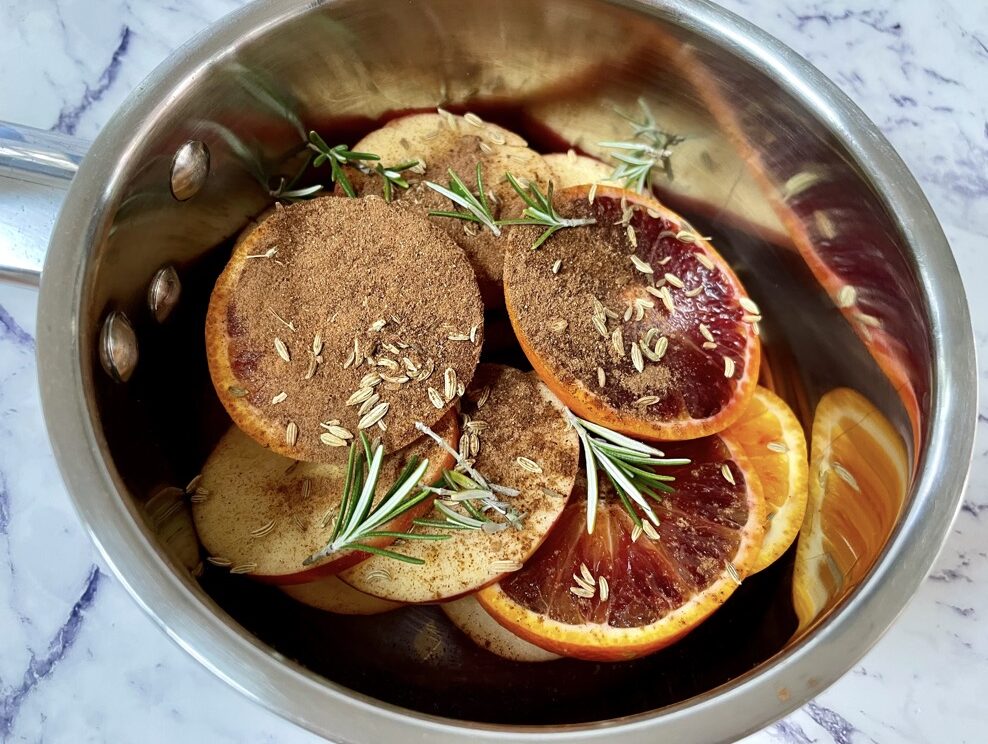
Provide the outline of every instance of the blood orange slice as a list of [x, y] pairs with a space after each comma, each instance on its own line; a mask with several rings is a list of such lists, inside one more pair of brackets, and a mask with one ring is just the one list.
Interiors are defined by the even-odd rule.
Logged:
[[805, 125], [784, 96], [758, 101], [736, 96], [733, 91], [747, 82], [741, 70], [699, 50], [683, 45], [670, 37], [658, 42], [697, 97], [711, 113], [727, 141], [731, 141], [805, 262], [865, 346], [898, 394], [912, 424], [914, 452], [919, 453], [922, 423], [920, 403], [928, 389], [925, 359], [930, 355], [918, 288], [905, 278], [913, 275], [896, 244], [894, 234], [877, 216], [855, 165], [836, 151], [829, 139], [806, 135]]
[[741, 416], [755, 389], [759, 368], [758, 309], [723, 258], [680, 217], [649, 197], [610, 187], [579, 186], [555, 194], [555, 210], [564, 217], [594, 218], [597, 223], [559, 231], [537, 250], [530, 249], [538, 232], [526, 226], [512, 229], [505, 265], [506, 307], [521, 346], [539, 375], [575, 413], [595, 423], [641, 438], [672, 440], [695, 438], [719, 432]]
[[808, 468], [806, 440], [800, 422], [782, 399], [765, 388], [758, 387], [748, 407], [739, 420], [725, 432], [741, 445], [752, 467], [758, 475], [766, 502], [766, 534], [759, 555], [752, 568], [752, 573], [762, 570], [782, 556], [798, 535], [806, 508]]
[[756, 559], [763, 538], [765, 506], [759, 483], [739, 444], [727, 436], [716, 436], [689, 442], [671, 443], [663, 448], [667, 456], [691, 458], [691, 464], [662, 470], [675, 477], [675, 490], [654, 507], [660, 525], [641, 533], [615, 493], [601, 480], [595, 530], [587, 534], [584, 491], [575, 492], [552, 534], [521, 570], [478, 592], [477, 600], [500, 624], [526, 640], [554, 653], [591, 660], [614, 661], [640, 657], [669, 645], [693, 629], [727, 600]]

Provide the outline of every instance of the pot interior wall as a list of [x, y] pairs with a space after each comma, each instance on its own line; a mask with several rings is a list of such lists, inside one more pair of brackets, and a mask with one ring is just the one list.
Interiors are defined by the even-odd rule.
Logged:
[[[427, 3], [341, 2], [320, 6], [246, 39], [230, 39], [237, 51], [215, 60], [152, 121], [116, 199], [116, 217], [88, 271], [80, 332], [92, 353], [89, 377], [95, 391], [94, 419], [108, 456], [137, 504], [191, 480], [229, 421], [212, 391], [205, 365], [202, 324], [209, 293], [238, 231], [272, 202], [267, 189], [303, 163], [305, 132], [317, 128], [327, 141], [353, 144], [358, 136], [396, 113], [445, 106], [519, 129], [538, 150], [594, 149], [625, 123], [614, 107], [638, 115], [637, 100], [645, 97], [659, 121], [687, 139], [672, 155], [673, 173], [657, 178], [658, 192], [728, 257], [764, 312], [763, 341], [779, 388], [809, 429], [817, 400], [834, 387], [849, 386], [868, 398], [900, 432], [914, 462], [921, 453], [930, 382], [928, 333], [914, 271], [900, 252], [898, 227], [839, 142], [764, 73], [675, 23], [586, 0], [505, 1], [433, 0]], [[768, 660], [798, 637], [790, 590], [793, 550], [774, 567], [748, 580], [715, 616], [680, 644], [638, 662], [608, 665], [569, 661], [521, 666], [476, 649], [435, 607], [408, 609], [373, 618], [336, 617], [296, 604], [273, 589], [207, 566], [197, 585], [248, 630], [290, 658], [351, 689], [416, 710], [470, 720], [539, 724], [601, 720], [659, 708], [708, 692]], [[121, 385], [103, 373], [96, 350], [101, 322], [112, 309], [125, 312], [134, 325], [141, 357], [132, 379]], [[210, 151], [210, 174], [202, 191], [189, 201], [175, 201], [168, 187], [174, 151], [187, 140], [202, 140]], [[148, 285], [158, 268], [174, 265], [182, 281], [182, 297], [171, 318], [159, 325], [147, 307]], [[827, 283], [828, 272], [855, 279], [859, 301], [893, 326], [864, 328], [834, 302], [840, 288]], [[201, 556], [179, 549], [172, 564], [186, 578]], [[854, 586], [848, 583], [830, 594], [822, 610], [829, 613]], [[883, 534], [859, 558], [865, 566], [875, 559], [889, 534]], [[523, 355], [509, 347], [498, 359], [525, 366]], [[163, 524], [152, 514], [149, 535]], [[800, 241], [807, 230], [813, 253]]]

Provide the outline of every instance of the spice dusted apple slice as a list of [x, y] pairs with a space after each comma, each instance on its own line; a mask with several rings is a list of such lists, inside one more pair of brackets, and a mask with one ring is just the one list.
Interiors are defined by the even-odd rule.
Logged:
[[515, 661], [532, 662], [552, 661], [561, 657], [557, 654], [547, 651], [514, 634], [502, 626], [486, 612], [473, 595], [468, 595], [459, 599], [441, 604], [440, 607], [453, 624], [479, 646], [500, 657]]
[[[342, 551], [305, 566], [306, 560], [326, 545], [335, 528], [332, 519], [339, 513], [349, 466], [348, 448], [335, 449], [336, 461], [328, 463], [308, 463], [287, 459], [261, 446], [234, 426], [216, 446], [204, 465], [193, 508], [196, 530], [212, 564], [268, 582], [282, 584], [302, 583], [335, 573], [367, 557], [367, 553], [356, 550]], [[376, 492], [379, 499], [411, 464], [429, 463], [420, 480], [425, 483], [434, 482], [454, 459], [431, 439], [421, 438], [416, 442], [383, 458]], [[430, 508], [428, 499], [397, 517], [379, 531], [399, 532], [410, 527], [412, 520]], [[451, 411], [435, 427], [443, 442], [457, 443], [459, 430], [456, 414]], [[395, 541], [393, 537], [379, 536], [366, 541], [379, 549]]]
[[560, 515], [576, 477], [580, 449], [575, 432], [567, 426], [560, 403], [535, 375], [499, 365], [481, 364], [472, 391], [461, 403], [464, 420], [457, 457], [459, 469], [447, 473], [432, 513], [416, 522], [416, 532], [450, 534], [449, 540], [401, 542], [393, 549], [419, 562], [414, 564], [377, 556], [341, 574], [342, 579], [361, 591], [390, 600], [416, 603], [442, 601], [471, 592], [518, 568], [535, 551]]
[[562, 189], [582, 185], [597, 183], [603, 185], [620, 186], [618, 182], [611, 180], [614, 168], [602, 161], [595, 158], [579, 154], [574, 150], [570, 149], [567, 153], [554, 153], [543, 156], [550, 169], [555, 189]]
[[512, 227], [505, 267], [506, 306], [518, 340], [536, 371], [568, 407], [584, 418], [630, 435], [659, 440], [693, 438], [721, 431], [740, 416], [755, 390], [759, 369], [758, 309], [725, 261], [703, 237], [695, 234], [685, 220], [648, 197], [611, 187], [580, 186], [555, 193], [554, 207], [563, 220], [593, 219], [596, 223], [562, 230], [536, 250], [530, 249], [537, 232], [529, 227]]
[[379, 614], [399, 608], [402, 604], [370, 596], [353, 588], [335, 576], [326, 576], [307, 583], [283, 586], [282, 591], [297, 601], [318, 609], [338, 614], [355, 615], [370, 615]]
[[[594, 468], [589, 468], [587, 481], [578, 485], [556, 527], [522, 569], [477, 593], [478, 602], [505, 628], [547, 651], [578, 658], [601, 661], [621, 661], [646, 655], [671, 644], [695, 628], [730, 597], [757, 558], [764, 532], [764, 502], [759, 484], [739, 445], [724, 435], [663, 445], [663, 466], [634, 465], [630, 455], [608, 460], [608, 467], [618, 467], [634, 481], [634, 490], [648, 489], [651, 478], [630, 469], [637, 467], [671, 479], [672, 489], [651, 500], [654, 521], [628, 497], [630, 489], [617, 490], [610, 479], [598, 479]], [[599, 437], [583, 423], [577, 422], [582, 437], [587, 437], [598, 461], [614, 452], [613, 439]]]
[[[485, 304], [490, 307], [503, 307], [502, 284], [504, 246], [496, 223], [506, 206], [515, 200], [514, 190], [504, 177], [508, 171], [523, 182], [530, 181], [546, 188], [550, 179], [550, 170], [541, 156], [528, 147], [524, 139], [507, 129], [485, 122], [473, 114], [458, 116], [441, 110], [437, 113], [416, 114], [393, 120], [383, 127], [368, 134], [355, 145], [354, 150], [371, 152], [379, 156], [382, 167], [417, 164], [401, 172], [408, 189], [391, 189], [391, 196], [412, 211], [424, 215], [430, 212], [458, 210], [458, 205], [425, 184], [432, 182], [445, 185], [451, 180], [450, 170], [456, 174], [471, 193], [478, 194], [478, 172], [482, 173], [480, 189], [489, 209], [490, 224], [436, 216], [430, 218], [463, 249], [474, 270]], [[384, 195], [388, 181], [375, 172], [367, 174], [354, 172], [350, 179], [356, 193]]]
[[483, 308], [472, 272], [461, 250], [438, 228], [416, 214], [394, 210], [379, 199], [343, 199], [325, 197], [273, 210], [263, 221], [243, 234], [212, 293], [206, 320], [207, 355], [211, 377], [221, 401], [236, 424], [257, 441], [282, 455], [306, 461], [338, 462], [340, 452], [361, 430], [381, 438], [388, 452], [403, 447], [420, 436], [413, 422], [435, 423], [451, 408], [478, 364], [483, 336]]

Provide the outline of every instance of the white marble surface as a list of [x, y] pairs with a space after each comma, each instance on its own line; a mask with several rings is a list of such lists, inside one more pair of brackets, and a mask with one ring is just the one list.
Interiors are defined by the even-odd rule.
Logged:
[[[203, 669], [157, 630], [101, 565], [70, 506], [46, 441], [39, 407], [33, 351], [35, 295], [26, 290], [0, 286], [0, 740], [16, 742], [313, 742], [316, 738], [247, 701]], [[988, 353], [988, 268], [982, 257], [988, 232], [988, 5], [980, 0], [788, 0], [727, 0], [725, 4], [787, 42], [828, 74], [881, 126], [920, 180], [947, 231], [970, 294], [980, 355]], [[988, 428], [988, 401], [982, 392], [974, 468], [963, 508], [935, 569], [896, 624], [857, 667], [806, 707], [747, 740], [748, 744], [831, 742], [842, 744], [866, 742], [984, 742], [988, 728]], [[212, 20], [238, 6], [238, 0], [3, 0], [0, 4], [0, 118], [92, 138], [125, 96], [168, 52]]]

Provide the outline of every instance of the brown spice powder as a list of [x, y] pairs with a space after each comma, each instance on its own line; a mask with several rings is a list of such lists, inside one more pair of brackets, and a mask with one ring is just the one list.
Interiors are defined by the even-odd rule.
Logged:
[[[471, 134], [467, 126], [461, 136], [442, 147], [430, 149], [425, 171], [421, 175], [408, 170], [403, 173], [410, 186], [407, 190], [395, 188], [393, 195], [396, 202], [406, 206], [417, 214], [427, 215], [430, 210], [460, 210], [459, 206], [425, 185], [425, 180], [448, 186], [450, 169], [454, 171], [474, 194], [478, 194], [476, 174], [477, 163], [481, 163], [484, 188], [494, 218], [515, 217], [520, 213], [522, 204], [505, 176], [503, 146], [495, 144], [477, 134]], [[485, 305], [489, 307], [503, 307], [502, 278], [506, 240], [481, 224], [452, 218], [428, 217], [462, 248], [475, 272]], [[551, 172], [540, 156], [528, 149], [514, 146], [510, 170], [516, 178], [533, 180], [546, 189]], [[376, 175], [366, 175], [355, 170], [349, 177], [358, 194], [383, 195], [382, 179]], [[489, 153], [479, 149], [482, 143], [490, 149]]]
[[[537, 228], [517, 227], [509, 229], [505, 271], [506, 290], [517, 328], [540, 359], [568, 386], [582, 388], [614, 411], [633, 412], [635, 401], [646, 395], [659, 397], [642, 415], [656, 421], [713, 415], [730, 396], [735, 382], [725, 379], [723, 355], [730, 355], [741, 369], [745, 338], [738, 328], [742, 311], [723, 275], [706, 268], [695, 257], [696, 245], [684, 243], [674, 237], [682, 226], [662, 218], [652, 218], [640, 207], [629, 214], [617, 199], [600, 189], [593, 205], [588, 204], [585, 188], [579, 187], [557, 193], [554, 206], [562, 216], [597, 218], [596, 225], [560, 230], [537, 250], [529, 248], [539, 233]], [[650, 350], [660, 336], [668, 337], [668, 347], [659, 362], [645, 358], [642, 372], [637, 371], [631, 348], [654, 329]], [[664, 285], [663, 273], [672, 272], [684, 285], [683, 289], [667, 285], [676, 309], [671, 314], [660, 299], [646, 290], [654, 282]], [[620, 327], [624, 354], [618, 352], [612, 339], [602, 337], [599, 302], [612, 313], [602, 321], [609, 334]], [[717, 334], [718, 350], [704, 349], [699, 323], [709, 326]], [[550, 269], [560, 258], [568, 270], [555, 276]], [[653, 273], [645, 273], [630, 257], [635, 256], [652, 267]], [[598, 386], [598, 366], [606, 372], [606, 385]], [[701, 285], [704, 292], [690, 298], [685, 291]], [[568, 323], [565, 334], [551, 329], [562, 320]], [[634, 226], [636, 241], [629, 240], [627, 224]]]
[[[357, 588], [385, 598], [397, 598], [407, 601], [432, 601], [445, 599], [473, 590], [497, 577], [499, 571], [491, 569], [495, 561], [525, 562], [547, 535], [564, 507], [577, 477], [580, 455], [579, 442], [573, 429], [568, 428], [559, 404], [535, 375], [492, 363], [479, 365], [471, 388], [461, 402], [463, 412], [487, 425], [480, 432], [480, 450], [474, 465], [490, 482], [520, 490], [519, 496], [503, 498], [525, 516], [521, 531], [511, 527], [492, 534], [477, 530], [450, 530], [451, 538], [441, 541], [398, 541], [395, 550], [426, 561], [420, 566], [374, 556], [344, 573], [343, 579]], [[518, 465], [518, 457], [526, 457], [536, 462], [543, 472], [534, 474]], [[392, 582], [376, 583], [369, 578], [382, 567], [394, 577]], [[484, 387], [489, 390], [483, 406], [479, 406], [477, 396]], [[441, 521], [446, 517], [435, 509], [428, 518]]]
[[[325, 197], [274, 210], [236, 249], [228, 268], [241, 264], [227, 312], [228, 351], [231, 367], [240, 385], [248, 391], [252, 412], [265, 429], [284, 431], [290, 421], [298, 425], [298, 440], [290, 455], [303, 460], [335, 460], [340, 448], [329, 447], [318, 438], [328, 430], [319, 423], [335, 420], [356, 436], [360, 420], [383, 403], [389, 404], [381, 420], [387, 431], [373, 424], [367, 432], [381, 436], [388, 451], [404, 446], [419, 436], [413, 422], [435, 423], [455, 400], [438, 409], [429, 402], [427, 391], [451, 367], [459, 380], [469, 383], [481, 353], [483, 312], [474, 276], [461, 250], [429, 221], [375, 198], [355, 199]], [[372, 392], [380, 397], [364, 408], [345, 404], [372, 371], [386, 377]], [[477, 325], [477, 343], [450, 340], [449, 335], [466, 334]], [[244, 256], [262, 254], [274, 245], [278, 248], [275, 259], [248, 259]], [[274, 347], [276, 336], [285, 344], [290, 361], [286, 361]], [[422, 373], [434, 369], [428, 379], [410, 379], [408, 366]], [[284, 441], [264, 441], [267, 445], [285, 453]], [[344, 368], [357, 346], [360, 358]], [[317, 333], [321, 343], [318, 356], [312, 352]], [[287, 393], [281, 403], [270, 402], [281, 392]]]

